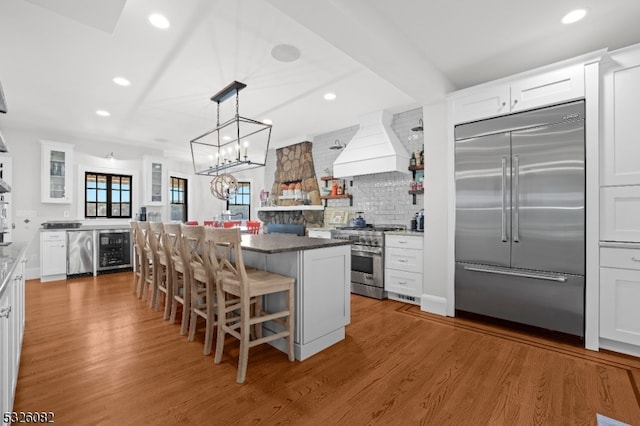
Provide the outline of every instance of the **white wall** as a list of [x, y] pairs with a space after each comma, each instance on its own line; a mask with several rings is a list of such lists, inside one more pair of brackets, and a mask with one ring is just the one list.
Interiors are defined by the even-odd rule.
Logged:
[[448, 202], [449, 192], [453, 189], [448, 187], [450, 169], [454, 166], [447, 163], [448, 138], [447, 131], [447, 105], [445, 101], [435, 104], [423, 106], [425, 145], [425, 194], [424, 198], [425, 218], [425, 241], [423, 295], [421, 299], [421, 309], [429, 312], [446, 315], [447, 284], [448, 280], [447, 253], [449, 229], [453, 224], [449, 222], [449, 213]]

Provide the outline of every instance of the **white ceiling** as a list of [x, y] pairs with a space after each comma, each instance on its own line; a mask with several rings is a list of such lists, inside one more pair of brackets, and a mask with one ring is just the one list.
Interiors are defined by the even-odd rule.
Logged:
[[[272, 146], [280, 146], [357, 123], [358, 116], [381, 108], [398, 112], [443, 99], [445, 93], [606, 47], [614, 49], [640, 41], [640, 0], [307, 0], [120, 0], [116, 1], [92, 0], [3, 0], [0, 6], [0, 78], [10, 111], [0, 118], [0, 128], [34, 128], [43, 138], [86, 139], [100, 143], [111, 142], [141, 145], [180, 155], [189, 155], [189, 140], [216, 126], [216, 106], [209, 97], [235, 79], [248, 85], [240, 94], [240, 115], [258, 120], [273, 119]], [[279, 43], [293, 44], [301, 50], [301, 59], [287, 64], [272, 59], [269, 51]], [[559, 22], [563, 14], [576, 7], [588, 7], [589, 13], [583, 21], [567, 27]], [[148, 24], [147, 16], [156, 11], [166, 15], [172, 23], [169, 30], [159, 30]], [[234, 100], [222, 103], [222, 119], [233, 114]], [[122, 75], [133, 82], [129, 87], [115, 86], [111, 79]], [[324, 101], [323, 94], [330, 91], [338, 96], [334, 102]], [[104, 119], [94, 113], [101, 108], [112, 114]]]

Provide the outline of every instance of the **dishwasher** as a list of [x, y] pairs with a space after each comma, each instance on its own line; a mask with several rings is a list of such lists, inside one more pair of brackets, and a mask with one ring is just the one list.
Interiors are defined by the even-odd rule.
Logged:
[[67, 230], [67, 278], [93, 275], [94, 268], [93, 263], [93, 254], [94, 248], [93, 235], [93, 231], [89, 230]]

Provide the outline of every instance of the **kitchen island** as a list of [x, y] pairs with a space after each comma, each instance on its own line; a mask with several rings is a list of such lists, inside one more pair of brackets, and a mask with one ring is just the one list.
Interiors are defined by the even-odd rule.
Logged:
[[[345, 326], [350, 323], [350, 284], [351, 258], [349, 241], [294, 236], [289, 234], [242, 235], [243, 260], [246, 266], [295, 277], [295, 319], [294, 344], [295, 358], [301, 361], [321, 351], [345, 338]], [[264, 306], [267, 311], [280, 309], [285, 306], [284, 295], [276, 294], [265, 297]], [[264, 333], [273, 333], [279, 331], [279, 325], [275, 323], [266, 323]], [[281, 351], [286, 352], [285, 342], [282, 338], [270, 343]]]

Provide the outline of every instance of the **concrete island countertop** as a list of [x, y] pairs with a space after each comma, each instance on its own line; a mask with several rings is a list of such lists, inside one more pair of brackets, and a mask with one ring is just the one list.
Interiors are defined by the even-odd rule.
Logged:
[[243, 234], [241, 246], [244, 250], [252, 251], [269, 254], [287, 252], [316, 249], [335, 246], [350, 245], [350, 241], [344, 240], [317, 238], [298, 236], [291, 234]]

